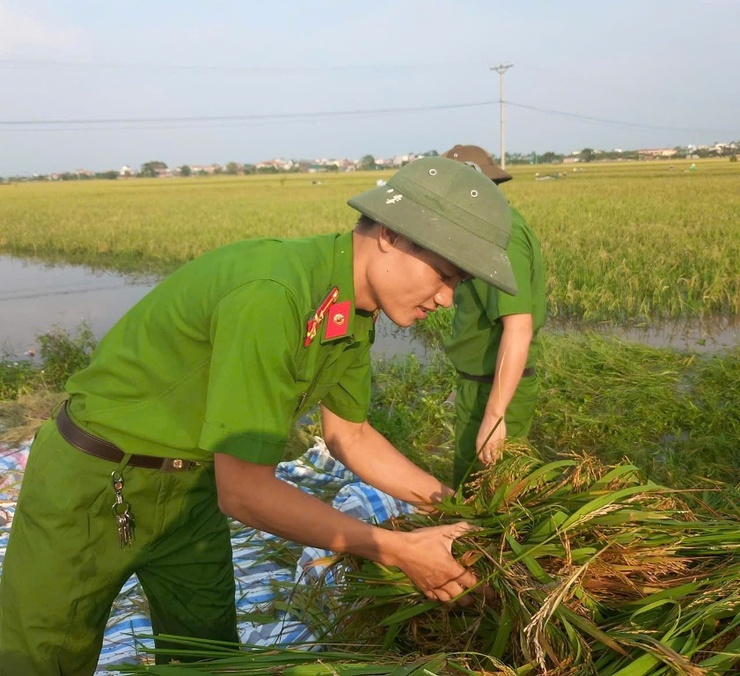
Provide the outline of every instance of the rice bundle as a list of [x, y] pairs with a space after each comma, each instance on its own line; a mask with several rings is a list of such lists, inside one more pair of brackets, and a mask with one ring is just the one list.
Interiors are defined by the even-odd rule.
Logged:
[[600, 674], [626, 676], [666, 673], [705, 674], [735, 673], [740, 655], [740, 523], [735, 515], [718, 513], [689, 492], [679, 492], [644, 480], [633, 465], [604, 466], [592, 457], [572, 455], [545, 464], [527, 446], [510, 446], [504, 459], [473, 478], [470, 498], [459, 495], [445, 501], [435, 516], [412, 515], [394, 520], [388, 527], [403, 530], [464, 520], [477, 527], [454, 543], [454, 555], [475, 571], [487, 594], [471, 593], [472, 606], [447, 605], [427, 600], [400, 571], [342, 556], [332, 568], [332, 583], [292, 594], [290, 607], [325, 640], [403, 654], [462, 654], [474, 669], [488, 673]]

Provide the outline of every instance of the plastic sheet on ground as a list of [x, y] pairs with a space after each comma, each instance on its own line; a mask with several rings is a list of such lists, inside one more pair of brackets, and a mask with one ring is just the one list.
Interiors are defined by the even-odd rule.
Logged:
[[[320, 574], [321, 566], [313, 564], [332, 553], [307, 546], [302, 549], [296, 568], [281, 566], [270, 554], [280, 542], [275, 536], [232, 523], [232, 543], [238, 617], [263, 612], [275, 599], [275, 582], [301, 584], [309, 584]], [[320, 497], [330, 493], [334, 507], [357, 518], [380, 524], [392, 516], [410, 512], [411, 507], [365, 484], [329, 454], [323, 441], [316, 437], [316, 444], [297, 460], [278, 464], [276, 473], [279, 478]], [[150, 661], [142, 649], [153, 646], [153, 642], [146, 638], [152, 631], [145, 600], [136, 577], [131, 576], [115, 601], [106, 629], [97, 672], [99, 676], [116, 672], [109, 671], [112, 665]], [[0, 445], [0, 574], [18, 494], [29, 451], [29, 444], [16, 448]], [[277, 621], [265, 623], [244, 620], [239, 623], [239, 636], [243, 644], [264, 646], [309, 643], [315, 640], [301, 622], [288, 614]]]

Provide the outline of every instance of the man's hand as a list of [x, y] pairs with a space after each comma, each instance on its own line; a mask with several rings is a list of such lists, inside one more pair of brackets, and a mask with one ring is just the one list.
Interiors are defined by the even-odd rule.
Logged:
[[[452, 542], [472, 529], [470, 524], [462, 522], [455, 524], [423, 528], [406, 533], [398, 533], [402, 538], [400, 547], [397, 552], [399, 559], [395, 563], [425, 595], [428, 599], [449, 602], [459, 596], [465, 591], [478, 584], [478, 579], [473, 572], [462, 566], [452, 555]], [[462, 605], [469, 605], [474, 601], [468, 596], [463, 596], [458, 602]]]
[[486, 465], [497, 462], [500, 458], [502, 454], [506, 433], [506, 425], [503, 418], [497, 418], [493, 420], [485, 417], [479, 429], [476, 441], [477, 454], [480, 462]]

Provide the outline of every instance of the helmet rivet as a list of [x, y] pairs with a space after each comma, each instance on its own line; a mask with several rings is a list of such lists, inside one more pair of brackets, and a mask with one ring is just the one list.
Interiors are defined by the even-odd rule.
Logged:
[[437, 174], [437, 170], [433, 168], [428, 170], [430, 171], [428, 172], [430, 176], [434, 176]]
[[471, 190], [470, 195], [472, 196], [470, 197], [476, 198], [478, 195], [478, 191], [476, 190]]

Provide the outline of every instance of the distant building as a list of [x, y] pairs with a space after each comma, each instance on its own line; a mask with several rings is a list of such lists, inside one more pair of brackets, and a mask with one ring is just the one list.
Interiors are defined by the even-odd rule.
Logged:
[[286, 160], [282, 158], [277, 158], [275, 159], [269, 160], [257, 163], [255, 166], [257, 170], [273, 168], [278, 171], [290, 171], [296, 164], [291, 160]]
[[201, 174], [213, 175], [220, 172], [222, 168], [220, 164], [198, 165], [192, 164], [194, 165], [186, 165], [190, 167], [192, 175]]
[[677, 152], [675, 148], [660, 148], [658, 149], [641, 149], [637, 150], [638, 156], [643, 159], [666, 158], [675, 156]]

